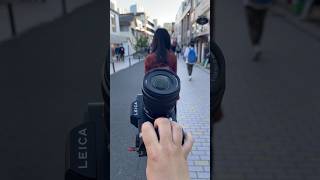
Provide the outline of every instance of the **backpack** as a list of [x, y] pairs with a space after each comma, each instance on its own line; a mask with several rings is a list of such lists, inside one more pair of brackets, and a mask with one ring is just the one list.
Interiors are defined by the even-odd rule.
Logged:
[[188, 62], [191, 63], [195, 63], [197, 59], [196, 54], [194, 48], [190, 48], [188, 54]]

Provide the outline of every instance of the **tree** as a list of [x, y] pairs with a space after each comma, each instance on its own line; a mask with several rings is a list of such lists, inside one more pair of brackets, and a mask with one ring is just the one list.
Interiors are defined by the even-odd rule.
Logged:
[[144, 36], [140, 36], [140, 37], [136, 39], [136, 42], [135, 47], [136, 51], [138, 51], [147, 47], [148, 47], [148, 38]]

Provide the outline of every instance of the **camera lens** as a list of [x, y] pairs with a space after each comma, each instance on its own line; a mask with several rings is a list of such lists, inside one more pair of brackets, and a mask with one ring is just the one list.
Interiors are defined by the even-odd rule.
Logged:
[[162, 117], [166, 117], [173, 111], [177, 101], [179, 97], [180, 87], [180, 80], [178, 76], [170, 70], [164, 69], [154, 69], [145, 75], [143, 83], [142, 94], [143, 92], [143, 100], [145, 108], [146, 114], [153, 118]]
[[170, 79], [168, 77], [161, 75], [157, 75], [159, 76], [155, 76], [151, 79], [152, 83], [152, 86], [157, 89], [160, 90], [165, 90], [169, 88]]

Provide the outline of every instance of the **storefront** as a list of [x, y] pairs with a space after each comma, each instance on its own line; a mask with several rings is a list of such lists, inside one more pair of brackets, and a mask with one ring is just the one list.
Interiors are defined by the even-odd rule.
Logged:
[[204, 36], [199, 36], [195, 38], [195, 48], [198, 55], [198, 63], [203, 64], [206, 58], [206, 56], [209, 51], [208, 52], [209, 48], [209, 36], [207, 35], [202, 35]]
[[192, 29], [193, 39], [195, 43], [195, 48], [197, 52], [198, 56], [198, 63], [202, 65], [206, 65], [207, 55], [209, 52], [210, 32], [210, 5], [210, 1], [206, 0], [203, 0], [196, 6], [193, 15], [193, 20]]

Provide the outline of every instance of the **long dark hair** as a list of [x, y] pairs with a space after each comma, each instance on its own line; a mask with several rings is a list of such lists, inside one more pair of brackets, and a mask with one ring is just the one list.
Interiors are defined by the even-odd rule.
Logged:
[[170, 36], [167, 30], [163, 28], [159, 28], [155, 31], [152, 43], [152, 53], [153, 51], [156, 55], [157, 59], [158, 62], [163, 63], [167, 63], [167, 59], [168, 51], [170, 50], [171, 44]]

